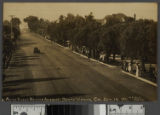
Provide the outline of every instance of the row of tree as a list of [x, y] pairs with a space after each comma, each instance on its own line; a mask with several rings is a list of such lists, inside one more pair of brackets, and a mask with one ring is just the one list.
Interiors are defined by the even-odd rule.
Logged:
[[6, 20], [3, 23], [3, 35], [2, 33], [3, 37], [2, 36], [3, 40], [3, 49], [2, 53], [3, 57], [3, 69], [6, 69], [8, 66], [13, 53], [15, 49], [17, 44], [16, 42], [19, 38], [20, 34], [20, 26], [21, 22], [19, 18], [14, 17], [14, 19], [13, 17], [10, 21]]
[[120, 55], [121, 59], [140, 60], [144, 63], [156, 63], [157, 51], [157, 22], [153, 21], [154, 20], [142, 19], [136, 20], [136, 16], [132, 17], [127, 16], [121, 13], [117, 14], [107, 15], [104, 19], [100, 20], [95, 19], [92, 13], [84, 17], [78, 15], [74, 16], [73, 14], [69, 14], [66, 16], [61, 15], [56, 21], [51, 22], [35, 16], [30, 16], [25, 18], [24, 20], [28, 25], [30, 31], [38, 33], [45, 36], [49, 36], [51, 40], [56, 42], [62, 45], [66, 46], [68, 45], [72, 47], [72, 49], [83, 53], [93, 58], [98, 59], [101, 53], [105, 53], [105, 61], [109, 63], [109, 58], [112, 54], [114, 61], [116, 55]]

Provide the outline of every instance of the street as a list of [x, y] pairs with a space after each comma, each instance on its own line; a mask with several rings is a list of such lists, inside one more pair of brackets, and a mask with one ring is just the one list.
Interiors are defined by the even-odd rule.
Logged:
[[[114, 100], [116, 99], [124, 101], [122, 100], [125, 98], [132, 101], [153, 101], [157, 100], [157, 87], [155, 87], [142, 81], [136, 79], [122, 72], [121, 67], [116, 67], [112, 68], [90, 60], [73, 53], [71, 50], [61, 47], [54, 43], [49, 42], [40, 36], [33, 33], [27, 32], [23, 32], [20, 38], [19, 45], [20, 46], [14, 54], [9, 67], [5, 72], [5, 79], [3, 82], [3, 98], [9, 97], [10, 98], [21, 98], [26, 97], [45, 98], [43, 97], [50, 98], [64, 98], [62, 97], [71, 98], [69, 97], [75, 98], [79, 97], [84, 98], [92, 98], [97, 97], [102, 98], [106, 98]], [[34, 47], [38, 47], [41, 53], [37, 54], [33, 53]]]

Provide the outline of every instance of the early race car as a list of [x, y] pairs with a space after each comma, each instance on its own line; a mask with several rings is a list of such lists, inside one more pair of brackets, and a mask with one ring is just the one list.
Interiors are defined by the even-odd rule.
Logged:
[[33, 53], [40, 53], [40, 49], [39, 51], [38, 47], [34, 47], [34, 49]]

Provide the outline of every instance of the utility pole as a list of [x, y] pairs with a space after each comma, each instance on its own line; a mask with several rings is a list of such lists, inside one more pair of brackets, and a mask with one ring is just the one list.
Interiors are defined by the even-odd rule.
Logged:
[[10, 18], [11, 16], [11, 22], [10, 20], [11, 26], [11, 39], [13, 39], [13, 26], [12, 21], [14, 17], [14, 15], [9, 15]]
[[136, 14], [134, 12], [134, 21], [136, 21]]

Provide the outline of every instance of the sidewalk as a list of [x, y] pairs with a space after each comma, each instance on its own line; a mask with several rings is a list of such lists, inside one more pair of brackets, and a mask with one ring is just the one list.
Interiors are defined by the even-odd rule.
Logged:
[[[73, 53], [82, 57], [90, 60], [91, 61], [93, 61], [101, 64], [111, 68], [116, 68], [117, 66], [112, 65], [104, 63], [98, 60], [92, 58], [88, 58], [88, 57], [75, 51], [72, 51]], [[135, 78], [149, 84], [153, 86], [158, 87], [156, 83], [150, 81], [141, 77], [136, 77], [135, 75], [128, 72], [126, 72], [122, 70], [123, 73]], [[54, 41], [55, 44], [65, 49], [70, 50], [68, 47], [65, 47], [55, 42]], [[48, 42], [51, 42], [52, 44], [52, 41], [47, 39], [44, 39]]]
[[[118, 67], [116, 66], [110, 65], [102, 62], [98, 60], [92, 58], [88, 58], [88, 57], [75, 51], [72, 51], [73, 53], [82, 57], [90, 60], [91, 61], [93, 61], [104, 65], [108, 67], [113, 68]], [[66, 47], [63, 46], [55, 42], [50, 41], [52, 40], [44, 39], [48, 42], [53, 43], [65, 49], [70, 50], [70, 48]]]
[[[140, 77], [135, 77], [137, 76], [128, 72], [126, 72], [122, 70], [122, 72], [130, 76], [140, 80], [153, 86], [157, 87], [157, 84], [148, 80], [143, 78], [139, 76]], [[89, 60], [99, 63], [111, 68], [115, 68], [117, 66], [110, 65], [99, 61], [91, 58], [89, 58]], [[74, 51], [71, 51], [74, 53], [81, 56], [81, 57], [88, 58], [87, 56], [81, 54]], [[61, 45], [61, 47], [62, 47], [62, 46]]]
[[92, 58], [88, 58], [88, 57], [82, 54], [78, 53], [74, 51], [72, 51], [73, 53], [85, 58], [98, 63], [102, 64], [111, 68], [117, 67], [115, 66], [113, 66], [102, 62]]
[[122, 70], [122, 72], [130, 76], [140, 80], [144, 82], [154, 86], [157, 87], [159, 86], [155, 83], [145, 79], [139, 76], [138, 78], [136, 75], [135, 75], [128, 72]]

